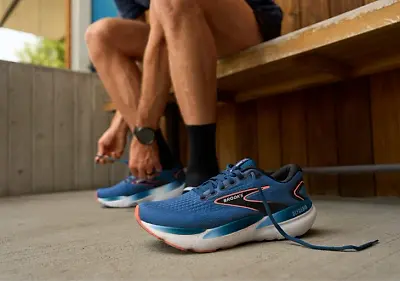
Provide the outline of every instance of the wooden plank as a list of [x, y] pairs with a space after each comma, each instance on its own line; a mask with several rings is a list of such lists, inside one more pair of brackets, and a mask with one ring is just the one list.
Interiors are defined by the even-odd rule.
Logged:
[[32, 191], [32, 99], [33, 77], [33, 68], [31, 65], [17, 64], [12, 63], [9, 67], [9, 81], [8, 85], [9, 99], [9, 153], [8, 157], [9, 163], [8, 177], [9, 181], [9, 195], [16, 195], [27, 194]]
[[258, 128], [257, 119], [257, 104], [254, 102], [248, 102], [237, 106], [235, 114], [236, 114], [235, 122], [236, 124], [236, 136], [237, 148], [236, 152], [237, 160], [236, 162], [244, 158], [250, 158], [257, 162], [258, 162], [258, 145], [257, 132]]
[[[336, 122], [335, 105], [335, 93], [331, 86], [325, 86], [311, 90], [306, 97], [307, 102], [306, 106], [307, 120], [306, 118], [307, 130], [307, 140], [308, 162], [308, 166], [333, 166], [338, 163], [337, 154]], [[339, 191], [338, 184], [338, 177], [335, 175], [309, 175], [310, 186], [309, 190], [311, 194], [332, 195], [338, 195]]]
[[282, 105], [280, 97], [270, 97], [272, 98], [267, 98], [257, 101], [257, 112], [258, 134], [257, 132], [258, 140], [258, 164], [261, 169], [268, 170], [274, 170], [280, 168], [282, 164], [281, 130], [281, 107]]
[[[108, 127], [110, 123], [110, 116], [106, 112], [102, 111], [102, 107], [105, 102], [108, 98], [107, 92], [105, 90], [101, 81], [97, 75], [92, 75], [92, 84], [91, 91], [93, 111], [92, 128], [93, 132], [92, 137], [92, 143], [97, 144], [98, 140]], [[110, 185], [110, 165], [96, 165], [92, 164], [94, 165], [93, 176], [93, 188], [97, 188]], [[97, 151], [97, 145], [92, 145], [92, 151], [91, 149], [92, 160]]]
[[286, 34], [296, 30], [300, 27], [300, 16], [301, 14], [300, 9], [299, 0], [276, 0], [276, 2], [281, 8], [283, 12], [284, 16], [282, 24], [282, 34]]
[[330, 9], [331, 15], [332, 17], [349, 11], [355, 9], [364, 5], [365, 4], [364, 2], [365, 0], [333, 0], [329, 1], [330, 5]]
[[74, 126], [74, 73], [67, 71], [55, 71], [54, 74], [55, 100], [54, 110], [55, 114], [55, 141], [54, 184], [54, 191], [67, 191], [74, 188], [74, 179], [75, 173], [74, 168], [74, 149], [75, 145]]
[[8, 140], [9, 136], [8, 135], [9, 130], [8, 127], [8, 98], [9, 100], [8, 91], [8, 69], [9, 63], [0, 61], [0, 131], [6, 133], [0, 139], [0, 197], [8, 195]]
[[93, 147], [96, 147], [96, 143], [93, 142], [92, 135], [92, 126], [93, 122], [92, 118], [93, 114], [91, 85], [92, 81], [92, 78], [90, 74], [76, 73], [74, 79], [75, 105], [74, 115], [75, 125], [75, 154], [74, 158], [75, 164], [75, 185], [70, 187], [74, 189], [84, 190], [93, 188], [93, 164], [94, 162]]
[[228, 164], [232, 164], [237, 163], [238, 159], [236, 155], [237, 142], [236, 127], [236, 104], [226, 104], [226, 105], [219, 107], [217, 113], [217, 152], [219, 164], [220, 169], [224, 169]]
[[[298, 55], [324, 48], [330, 47], [334, 48], [334, 44], [347, 44], [360, 38], [367, 40], [363, 35], [378, 30], [385, 33], [395, 32], [393, 29], [384, 29], [384, 27], [392, 27], [400, 24], [400, 18], [398, 18], [398, 11], [400, 7], [400, 1], [378, 1], [371, 4], [300, 30], [291, 33], [271, 41], [259, 45], [229, 57], [219, 60], [217, 75], [220, 81], [219, 89], [229, 91], [231, 86], [238, 90], [239, 77], [245, 75], [253, 80], [258, 79], [263, 72], [275, 69], [279, 64], [274, 65], [273, 69], [270, 69], [274, 63], [285, 64], [289, 63], [288, 58], [293, 58]], [[247, 87], [254, 87], [253, 83], [249, 83], [249, 79]]]
[[[336, 111], [337, 119], [338, 155], [339, 165], [373, 164], [371, 129], [371, 122], [370, 107], [368, 78], [359, 79], [337, 84], [335, 89], [337, 98], [337, 107]], [[375, 192], [374, 174], [363, 174], [361, 175], [339, 175], [340, 196], [373, 196]]]
[[[400, 136], [400, 98], [399, 94], [400, 88], [400, 70], [378, 74], [371, 77], [371, 99], [372, 117], [373, 139], [374, 147], [373, 145], [375, 163], [400, 163], [400, 148], [399, 144]], [[395, 173], [385, 174], [376, 174], [377, 192], [377, 196], [400, 196], [400, 173]]]
[[71, 67], [71, 40], [72, 23], [71, 25], [72, 15], [71, 7], [72, 5], [71, 0], [64, 0], [65, 10], [65, 67], [68, 69], [72, 68]]
[[[294, 93], [282, 96], [282, 108], [281, 135], [282, 139], [281, 143], [282, 151], [282, 164], [297, 164], [303, 167], [308, 165], [307, 153], [306, 116], [305, 97], [303, 92], [294, 92]], [[304, 180], [309, 184], [307, 176]]]
[[52, 192], [54, 187], [54, 152], [57, 153], [54, 149], [54, 128], [54, 88], [53, 69], [39, 67], [35, 67], [34, 72], [33, 108], [33, 184], [33, 193]]

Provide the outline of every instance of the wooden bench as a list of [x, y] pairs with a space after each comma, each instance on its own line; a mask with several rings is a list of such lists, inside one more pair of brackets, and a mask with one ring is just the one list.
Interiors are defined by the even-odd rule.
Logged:
[[[381, 0], [288, 34], [246, 50], [233, 56], [218, 61], [217, 71], [219, 95], [219, 100], [223, 102], [242, 102], [252, 100], [271, 95], [275, 95], [325, 84], [393, 69], [400, 66], [400, 0]], [[111, 102], [105, 104], [104, 110], [109, 111], [116, 110]]]

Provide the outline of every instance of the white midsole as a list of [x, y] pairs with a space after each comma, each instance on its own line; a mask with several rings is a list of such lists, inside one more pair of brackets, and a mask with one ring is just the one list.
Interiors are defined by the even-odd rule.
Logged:
[[[141, 221], [144, 227], [151, 231], [156, 236], [175, 246], [185, 249], [197, 251], [212, 251], [223, 248], [229, 248], [242, 243], [253, 241], [275, 240], [284, 239], [284, 238], [273, 225], [271, 225], [257, 229], [257, 226], [269, 217], [266, 217], [258, 222], [248, 227], [225, 236], [204, 239], [204, 236], [209, 232], [213, 230], [211, 229], [207, 230], [199, 234], [187, 235], [181, 235], [168, 233], [158, 230], [157, 226]], [[316, 209], [313, 205], [308, 211], [303, 214], [279, 224], [286, 233], [294, 237], [303, 235], [312, 227], [317, 215]]]
[[136, 200], [133, 199], [132, 196], [126, 196], [119, 198], [121, 199], [111, 201], [100, 198], [97, 198], [98, 202], [105, 206], [109, 207], [118, 208], [126, 208], [135, 206], [140, 203], [150, 201], [157, 201], [166, 200], [172, 198], [177, 197], [181, 195], [186, 184], [184, 184], [172, 190], [169, 190], [169, 184], [152, 189], [149, 196]]

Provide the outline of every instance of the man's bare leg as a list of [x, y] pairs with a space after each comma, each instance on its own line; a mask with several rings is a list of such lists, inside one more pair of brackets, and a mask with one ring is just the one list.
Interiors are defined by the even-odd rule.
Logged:
[[[112, 123], [124, 127], [127, 123], [132, 130], [135, 125], [141, 89], [140, 85], [141, 79], [141, 73], [136, 63], [142, 60], [149, 40], [150, 26], [144, 22], [138, 21], [113, 18], [114, 19], [103, 19], [93, 24], [87, 31], [86, 38], [91, 58], [104, 85], [114, 103], [121, 114], [116, 114]], [[154, 92], [150, 93], [150, 98], [156, 99], [155, 106], [160, 108], [160, 113], [156, 120], [157, 126], [164, 109], [171, 84], [169, 76], [167, 59], [165, 58], [157, 65], [155, 71], [151, 71], [150, 77], [145, 81], [144, 89], [151, 87], [149, 90]], [[160, 147], [159, 154], [162, 164], [165, 166], [174, 161], [171, 153], [160, 131], [157, 131], [157, 142]], [[99, 140], [99, 152], [108, 148], [103, 145], [105, 149], [101, 149], [101, 144]], [[111, 138], [110, 143], [115, 143], [115, 137]], [[152, 58], [151, 61], [157, 61], [157, 58]], [[166, 55], [165, 48], [162, 52]]]
[[152, 2], [150, 9], [154, 10], [163, 27], [168, 47], [168, 54], [170, 58], [170, 70], [176, 96], [185, 122], [188, 126], [190, 145], [190, 158], [188, 172], [190, 177], [190, 172], [203, 169], [193, 182], [199, 181], [203, 178], [215, 172], [217, 164], [215, 146], [216, 98], [216, 69], [217, 57], [232, 54], [261, 42], [262, 38], [259, 32], [257, 23], [252, 10], [244, 0], [228, 0], [208, 1], [194, 0], [190, 1], [180, 0], [173, 0], [165, 1], [161, 0]]
[[92, 24], [89, 28], [86, 34], [86, 40], [88, 47], [90, 57], [109, 95], [126, 122], [131, 128], [135, 121], [135, 115], [140, 94], [140, 89], [141, 73], [135, 61], [140, 61], [143, 57], [151, 27], [148, 24], [138, 21], [119, 19], [103, 19]]

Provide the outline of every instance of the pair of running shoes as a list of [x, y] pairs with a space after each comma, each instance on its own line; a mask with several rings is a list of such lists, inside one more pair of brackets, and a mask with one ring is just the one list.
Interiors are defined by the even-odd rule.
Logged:
[[182, 169], [164, 170], [152, 180], [140, 180], [131, 176], [111, 188], [105, 188], [97, 190], [97, 200], [106, 207], [135, 207], [135, 217], [140, 226], [152, 235], [169, 245], [180, 250], [199, 252], [213, 252], [220, 249], [230, 248], [240, 244], [252, 241], [264, 241], [286, 239], [312, 249], [336, 251], [360, 251], [376, 244], [378, 240], [372, 241], [359, 246], [350, 245], [337, 247], [312, 245], [298, 238], [310, 230], [315, 221], [317, 214], [316, 209], [306, 191], [301, 168], [296, 165], [287, 165], [274, 172], [265, 172], [258, 168], [253, 160], [246, 158], [234, 165], [228, 165], [224, 171], [197, 187], [185, 187], [185, 176]]

